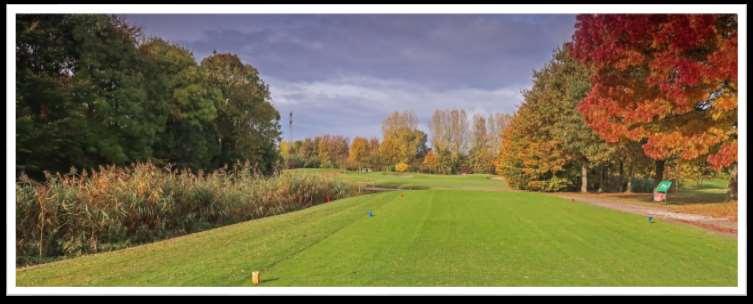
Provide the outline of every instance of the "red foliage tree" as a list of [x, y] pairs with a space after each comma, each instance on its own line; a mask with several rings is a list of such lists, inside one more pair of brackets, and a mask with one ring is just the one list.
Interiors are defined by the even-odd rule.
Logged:
[[718, 169], [735, 165], [737, 158], [737, 19], [735, 15], [581, 15], [577, 17], [576, 29], [571, 46], [573, 57], [592, 68], [592, 87], [578, 108], [591, 128], [607, 142], [627, 140], [641, 142], [646, 155], [656, 160], [679, 158], [687, 160], [705, 157]]

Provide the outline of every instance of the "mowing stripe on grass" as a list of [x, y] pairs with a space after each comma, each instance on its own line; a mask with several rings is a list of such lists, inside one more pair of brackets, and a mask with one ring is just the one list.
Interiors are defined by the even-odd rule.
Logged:
[[[688, 226], [661, 222], [647, 224], [644, 217], [534, 193], [449, 190], [416, 190], [378, 193], [346, 199], [278, 216], [256, 220], [143, 246], [22, 269], [17, 272], [19, 286], [84, 286], [250, 286], [250, 271], [261, 270], [265, 286], [736, 286], [737, 241]], [[367, 215], [369, 210], [374, 211], [374, 218]]]
[[336, 201], [287, 214], [245, 222], [163, 241], [117, 251], [87, 256], [19, 269], [17, 275], [17, 286], [228, 286], [247, 285], [251, 271], [265, 268], [293, 255], [326, 237], [354, 220], [360, 219], [368, 209], [377, 207], [390, 201], [389, 197], [396, 195], [391, 193], [380, 193]]

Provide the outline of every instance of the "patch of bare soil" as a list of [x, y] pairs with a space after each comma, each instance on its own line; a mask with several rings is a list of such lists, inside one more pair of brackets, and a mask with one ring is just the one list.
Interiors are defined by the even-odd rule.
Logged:
[[694, 225], [705, 229], [711, 231], [727, 235], [736, 236], [738, 227], [736, 219], [717, 217], [700, 214], [683, 213], [670, 210], [669, 206], [659, 203], [649, 203], [645, 202], [645, 197], [652, 195], [647, 193], [635, 194], [618, 194], [612, 193], [602, 194], [565, 192], [567, 193], [550, 193], [553, 195], [573, 201], [582, 202], [603, 207], [636, 214], [645, 215], [653, 215], [655, 218], [669, 221], [678, 222]]

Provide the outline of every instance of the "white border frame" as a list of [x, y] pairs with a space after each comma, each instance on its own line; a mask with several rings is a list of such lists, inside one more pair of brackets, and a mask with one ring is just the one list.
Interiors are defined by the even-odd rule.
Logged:
[[[549, 295], [598, 294], [639, 294], [662, 295], [686, 294], [693, 295], [719, 294], [730, 295], [747, 295], [747, 120], [747, 14], [746, 5], [540, 5], [6, 5], [6, 180], [6, 292], [10, 295], [55, 294], [67, 295], [80, 294], [110, 295], [115, 294], [200, 294], [204, 295], [275, 294], [444, 294], [545, 294]], [[563, 14], [598, 13], [733, 13], [738, 15], [738, 100], [743, 101], [738, 103], [738, 180], [739, 184], [738, 211], [738, 287], [732, 287], [253, 287], [20, 287], [16, 287], [15, 242], [15, 205], [9, 202], [15, 202], [15, 129], [15, 16], [24, 13], [156, 14]]]

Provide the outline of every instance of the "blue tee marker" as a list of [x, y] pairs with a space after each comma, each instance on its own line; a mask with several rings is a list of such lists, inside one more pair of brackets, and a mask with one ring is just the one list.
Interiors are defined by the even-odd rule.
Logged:
[[648, 220], [648, 223], [654, 223], [654, 215], [649, 215], [647, 216]]
[[373, 217], [373, 213], [370, 209], [368, 212], [368, 216], [371, 217]]

